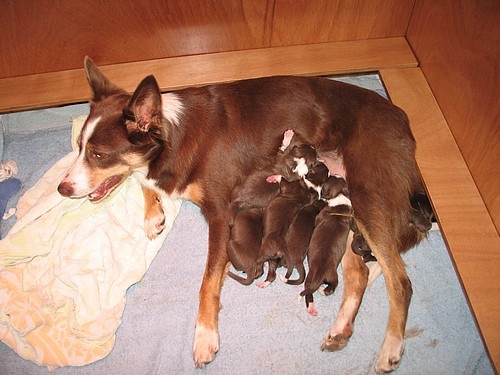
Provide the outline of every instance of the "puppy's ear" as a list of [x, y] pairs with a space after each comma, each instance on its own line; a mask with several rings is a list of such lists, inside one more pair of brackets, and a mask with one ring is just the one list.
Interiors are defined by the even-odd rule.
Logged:
[[87, 79], [91, 88], [92, 92], [92, 101], [96, 102], [108, 96], [119, 93], [125, 93], [125, 91], [116, 86], [109, 81], [103, 74], [99, 69], [93, 60], [86, 56], [84, 60], [84, 65], [86, 73]]
[[156, 80], [151, 74], [149, 77], [144, 78], [135, 91], [129, 103], [128, 108], [124, 111], [124, 115], [127, 121], [127, 127], [130, 132], [136, 130], [143, 132], [148, 132], [150, 129], [159, 127], [162, 122], [162, 103], [160, 90]]

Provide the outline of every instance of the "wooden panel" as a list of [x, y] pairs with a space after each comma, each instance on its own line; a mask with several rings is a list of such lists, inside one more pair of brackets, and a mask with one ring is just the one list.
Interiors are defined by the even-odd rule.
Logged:
[[406, 111], [410, 119], [412, 130], [417, 141], [417, 161], [451, 255], [490, 355], [497, 369], [500, 368], [500, 239], [456, 143], [420, 68], [413, 69], [381, 70], [381, 76], [392, 101]]
[[407, 37], [420, 63], [422, 69], [433, 91], [496, 226], [498, 233], [500, 231], [500, 76], [498, 71], [500, 64], [500, 2], [496, 0], [440, 0], [417, 0], [408, 30]]
[[330, 41], [340, 41], [403, 36], [406, 31], [414, 4], [414, 0], [397, 0], [375, 1], [358, 0], [340, 1], [283, 0], [276, 0], [273, 19], [272, 46], [315, 43]]
[[[101, 68], [113, 82], [132, 92], [143, 77], [154, 73], [163, 91], [195, 85], [218, 82], [224, 82], [277, 74], [306, 75], [323, 75], [328, 74], [367, 71], [375, 71], [384, 67], [405, 67], [418, 65], [404, 37], [396, 38], [332, 43], [219, 53], [196, 56], [189, 56], [107, 66]], [[90, 95], [83, 68], [67, 71], [11, 78], [0, 79], [0, 112], [42, 107], [86, 101]], [[378, 53], [383, 50], [383, 54]]]
[[3, 0], [0, 15], [1, 54], [0, 59], [0, 78], [45, 73], [79, 68], [84, 55], [92, 55], [97, 63], [103, 65], [157, 59], [178, 56], [311, 43], [403, 36], [415, 0], [374, 0], [367, 2], [363, 0], [223, 0], [150, 0], [146, 1], [126, 0], [36, 0]]

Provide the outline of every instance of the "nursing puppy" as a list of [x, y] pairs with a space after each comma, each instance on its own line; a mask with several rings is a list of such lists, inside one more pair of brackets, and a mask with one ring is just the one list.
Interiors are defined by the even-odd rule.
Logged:
[[[287, 269], [285, 276], [281, 275], [281, 279], [286, 283], [292, 285], [299, 285], [304, 282], [306, 274], [304, 266], [304, 262], [308, 249], [310, 240], [314, 229], [316, 216], [326, 205], [325, 200], [315, 199], [312, 203], [301, 208], [293, 220], [286, 234], [285, 239], [286, 251], [283, 255], [281, 261], [281, 265]], [[298, 279], [290, 279], [294, 269], [298, 272]]]
[[[288, 251], [285, 240], [285, 237], [294, 218], [303, 206], [310, 204], [314, 198], [306, 187], [302, 180], [298, 180], [289, 182], [283, 177], [280, 182], [280, 194], [269, 203], [264, 212], [263, 221], [264, 226], [262, 244], [260, 250], [258, 263], [262, 264], [266, 261], [274, 260], [279, 262]], [[264, 283], [258, 284], [261, 287], [265, 287], [275, 280], [276, 275], [275, 268], [270, 267], [267, 278]]]
[[246, 273], [246, 278], [240, 276], [230, 271], [227, 273], [230, 277], [244, 285], [250, 285], [254, 280], [262, 275], [263, 271], [262, 266], [258, 266], [257, 262], [261, 245], [263, 233], [263, 208], [251, 208], [239, 211], [235, 218], [233, 227], [231, 229], [231, 237], [227, 247], [228, 258], [235, 269]]
[[[314, 77], [272, 77], [183, 89], [162, 95], [154, 76], [148, 76], [140, 83], [132, 94], [110, 82], [90, 58], [85, 58], [85, 70], [91, 90], [90, 112], [79, 138], [79, 154], [57, 188], [61, 195], [74, 198], [88, 197], [94, 201], [100, 200], [133, 172], [142, 181], [145, 199], [145, 232], [152, 238], [163, 229], [164, 216], [159, 200], [167, 196], [182, 197], [199, 205], [209, 227], [208, 252], [205, 271], [199, 294], [199, 307], [194, 336], [193, 356], [196, 367], [202, 367], [214, 359], [219, 347], [218, 321], [221, 287], [227, 264], [227, 244], [230, 238], [229, 207], [232, 190], [250, 174], [266, 166], [275, 155], [285, 131], [291, 129], [301, 136], [303, 143], [313, 146], [332, 174], [346, 176], [358, 227], [375, 255], [384, 273], [390, 304], [390, 309], [386, 332], [375, 367], [376, 372], [389, 372], [397, 367], [403, 353], [405, 328], [412, 289], [400, 254], [419, 242], [424, 235], [410, 225], [410, 198], [423, 188], [415, 159], [415, 144], [405, 112], [372, 91], [329, 79]], [[354, 321], [366, 288], [368, 270], [360, 258], [347, 252], [342, 261], [344, 284], [343, 300], [338, 315], [321, 344], [322, 350], [337, 350], [345, 345], [352, 334]]]
[[[304, 178], [305, 183], [315, 200], [309, 205], [302, 207], [296, 216], [294, 217], [285, 237], [286, 250], [281, 260], [281, 265], [288, 269], [285, 275], [281, 275], [281, 279], [285, 282], [291, 285], [299, 285], [304, 282], [305, 276], [304, 261], [312, 234], [314, 227], [315, 218], [319, 212], [326, 204], [325, 200], [319, 199], [321, 196], [321, 187], [326, 181], [329, 175], [328, 169], [322, 162], [316, 161], [309, 168], [308, 172]], [[299, 276], [294, 280], [289, 280], [295, 268], [298, 272]]]
[[308, 170], [316, 161], [316, 152], [311, 146], [302, 144], [292, 141], [293, 131], [289, 131], [284, 133], [284, 139], [282, 145], [273, 162], [264, 168], [252, 173], [240, 184], [234, 189], [231, 195], [231, 203], [229, 211], [229, 225], [232, 226], [234, 218], [239, 210], [255, 207], [266, 207], [270, 201], [276, 197], [280, 191], [279, 182], [282, 177], [289, 181], [294, 181], [304, 177]]
[[330, 176], [323, 186], [322, 192], [323, 198], [327, 201], [327, 205], [320, 211], [316, 218], [314, 230], [310, 242], [307, 256], [309, 269], [305, 282], [305, 289], [299, 294], [305, 297], [307, 311], [312, 315], [317, 315], [317, 311], [314, 306], [313, 301], [313, 293], [319, 289], [322, 284], [327, 284], [323, 291], [324, 295], [329, 295], [334, 292], [338, 284], [338, 278], [337, 269], [344, 254], [346, 247], [346, 243], [352, 218], [352, 208], [351, 203], [348, 197], [347, 185], [344, 179], [340, 177]]
[[304, 179], [307, 187], [318, 195], [318, 198], [321, 198], [321, 188], [322, 186], [329, 176], [329, 172], [327, 166], [322, 162], [316, 161], [313, 165], [309, 167], [308, 172]]

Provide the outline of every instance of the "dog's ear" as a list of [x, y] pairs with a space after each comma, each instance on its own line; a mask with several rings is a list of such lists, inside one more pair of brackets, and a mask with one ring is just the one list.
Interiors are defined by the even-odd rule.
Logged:
[[162, 102], [160, 89], [154, 76], [150, 75], [141, 82], [135, 91], [124, 114], [127, 120], [127, 127], [129, 131], [138, 130], [144, 132], [148, 132], [151, 128], [155, 128], [161, 125], [162, 121]]
[[118, 93], [124, 93], [124, 91], [110, 82], [103, 74], [99, 69], [93, 60], [86, 56], [84, 60], [84, 65], [86, 73], [87, 79], [91, 88], [92, 92], [92, 101], [96, 102], [100, 100], [105, 97]]

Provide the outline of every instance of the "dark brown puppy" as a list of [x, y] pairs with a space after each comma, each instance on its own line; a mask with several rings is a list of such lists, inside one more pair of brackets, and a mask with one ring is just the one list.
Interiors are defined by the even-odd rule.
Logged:
[[307, 174], [304, 179], [307, 187], [318, 195], [318, 198], [321, 198], [321, 190], [322, 186], [329, 176], [329, 172], [327, 166], [323, 163], [317, 160], [309, 169]]
[[[271, 260], [280, 260], [288, 251], [286, 246], [285, 237], [293, 219], [302, 207], [311, 203], [313, 199], [313, 197], [306, 187], [302, 180], [298, 180], [289, 182], [282, 177], [280, 184], [280, 194], [269, 203], [264, 212], [263, 223], [264, 227], [263, 234], [263, 238], [259, 258], [260, 263]], [[261, 287], [265, 287], [275, 279], [276, 276], [275, 269], [270, 268], [267, 279], [264, 283], [258, 284]]]
[[246, 273], [246, 278], [238, 275], [230, 271], [227, 273], [230, 277], [244, 285], [250, 285], [254, 280], [262, 275], [263, 271], [262, 266], [258, 266], [257, 262], [261, 245], [263, 233], [263, 208], [249, 208], [251, 209], [240, 210], [236, 216], [233, 227], [231, 229], [231, 237], [227, 247], [227, 251], [229, 260], [235, 269]]
[[[316, 199], [311, 204], [302, 208], [293, 220], [285, 237], [285, 241], [287, 252], [283, 254], [281, 265], [288, 269], [286, 274], [281, 276], [282, 280], [287, 283], [293, 285], [299, 285], [304, 281], [305, 277], [304, 261], [312, 234], [314, 227], [315, 218], [319, 212], [327, 203], [323, 200], [319, 199], [321, 195], [321, 188], [329, 176], [328, 168], [322, 162], [316, 161], [308, 168], [308, 172], [304, 178], [305, 184]], [[299, 275], [296, 280], [289, 280], [294, 269], [297, 269]]]
[[316, 161], [316, 151], [310, 146], [302, 144], [298, 144], [290, 137], [290, 133], [285, 132], [284, 139], [282, 146], [283, 150], [280, 149], [274, 161], [265, 168], [257, 171], [251, 174], [239, 185], [234, 189], [231, 195], [231, 203], [229, 211], [229, 225], [232, 226], [234, 218], [239, 210], [255, 207], [266, 207], [270, 201], [276, 197], [280, 191], [279, 182], [282, 176], [289, 181], [294, 181], [304, 177], [308, 170], [309, 166], [313, 165]]
[[[286, 283], [292, 285], [299, 285], [303, 283], [306, 275], [304, 266], [304, 262], [308, 249], [310, 240], [314, 229], [316, 216], [326, 205], [325, 200], [315, 199], [312, 203], [306, 206], [302, 207], [293, 220], [289, 228], [285, 237], [286, 252], [282, 255], [281, 265], [287, 269], [286, 275], [281, 275], [282, 280]], [[294, 269], [296, 269], [299, 275], [297, 279], [290, 279]]]
[[334, 292], [338, 284], [338, 278], [337, 269], [344, 254], [346, 246], [347, 237], [349, 232], [352, 219], [352, 208], [347, 191], [347, 185], [344, 179], [340, 177], [330, 176], [323, 186], [322, 197], [327, 201], [327, 205], [320, 211], [316, 218], [314, 230], [311, 239], [307, 256], [309, 269], [305, 282], [305, 289], [299, 294], [305, 297], [307, 311], [312, 315], [317, 315], [317, 311], [314, 306], [313, 301], [313, 293], [319, 289], [322, 284], [326, 284], [324, 291], [324, 295], [329, 295]]

